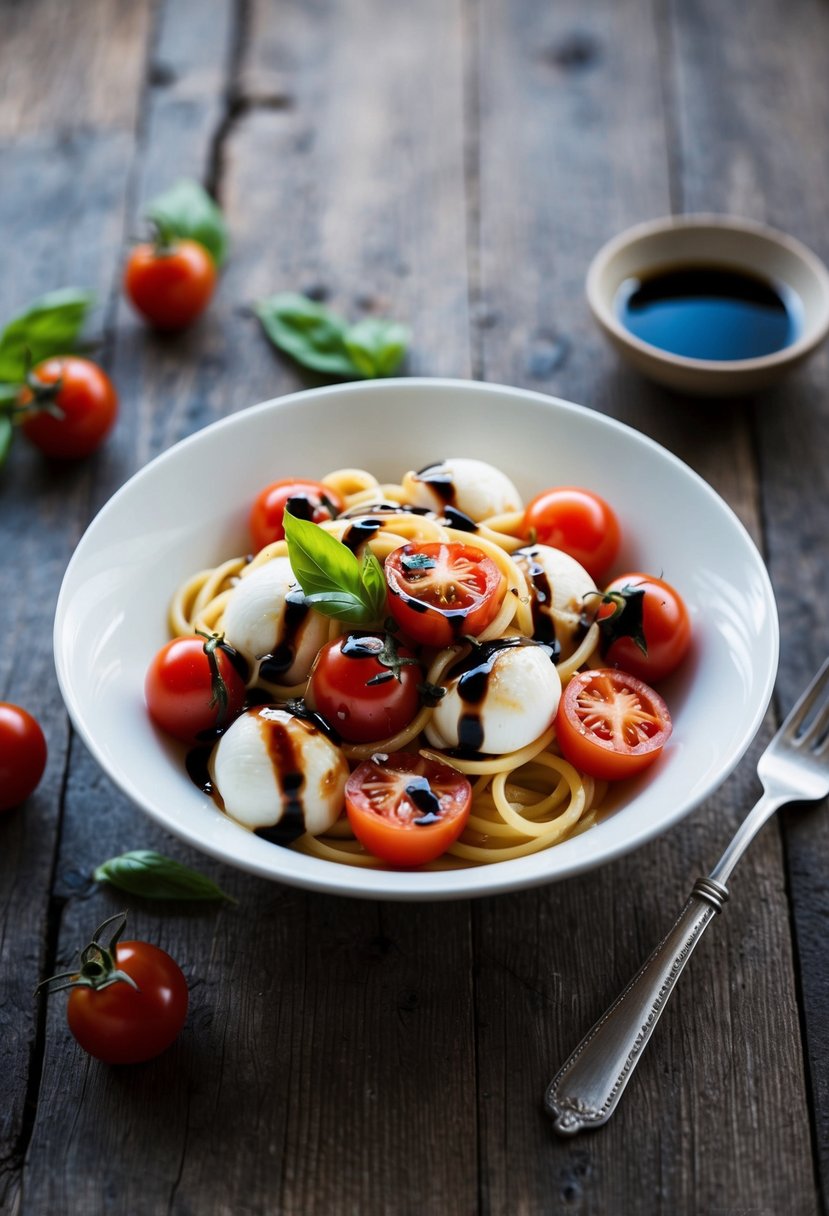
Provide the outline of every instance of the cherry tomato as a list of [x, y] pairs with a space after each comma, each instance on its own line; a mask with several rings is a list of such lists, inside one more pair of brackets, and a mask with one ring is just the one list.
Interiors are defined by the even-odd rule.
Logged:
[[134, 308], [155, 328], [164, 331], [176, 331], [186, 328], [205, 310], [213, 294], [217, 278], [216, 266], [209, 252], [198, 241], [182, 238], [167, 246], [146, 243], [138, 245], [133, 249], [126, 266], [124, 278], [124, 289]]
[[32, 794], [39, 783], [45, 768], [47, 757], [47, 745], [40, 725], [26, 710], [13, 704], [0, 702], [0, 811], [5, 811], [22, 803]]
[[450, 645], [461, 636], [479, 636], [497, 615], [506, 594], [506, 580], [494, 561], [478, 549], [464, 543], [407, 544], [392, 551], [384, 563], [389, 595], [389, 611], [398, 625], [412, 639], [427, 646], [440, 647]]
[[[603, 653], [606, 662], [650, 683], [660, 682], [678, 667], [689, 649], [691, 638], [690, 618], [683, 599], [673, 587], [662, 579], [638, 573], [619, 576], [610, 583], [604, 594], [620, 597], [616, 602], [603, 602], [599, 610], [598, 617], [606, 643]], [[637, 643], [637, 636], [643, 642], [644, 648]]]
[[247, 691], [243, 676], [234, 664], [238, 659], [235, 653], [223, 644], [220, 635], [214, 635], [210, 640], [195, 635], [176, 638], [164, 645], [152, 660], [145, 679], [145, 697], [150, 716], [164, 731], [185, 742], [205, 741], [220, 728], [227, 726], [241, 712]]
[[346, 806], [349, 822], [357, 838], [370, 853], [393, 865], [414, 866], [423, 864], [441, 855], [460, 835], [468, 819], [472, 796], [471, 784], [463, 775], [447, 765], [429, 761], [417, 755], [399, 752], [380, 762], [373, 760], [363, 763], [351, 774], [345, 789]]
[[18, 405], [26, 408], [21, 425], [25, 436], [48, 457], [71, 459], [85, 457], [97, 449], [110, 431], [117, 417], [118, 401], [114, 386], [104, 371], [90, 360], [75, 356], [61, 356], [47, 359], [36, 366], [31, 373], [28, 386], [22, 390], [18, 398]]
[[322, 483], [312, 480], [286, 479], [277, 481], [263, 489], [257, 497], [250, 514], [249, 525], [254, 544], [257, 550], [272, 542], [284, 539], [283, 517], [287, 502], [292, 501], [292, 514], [316, 524], [333, 518], [344, 510], [345, 504], [340, 495]]
[[559, 746], [565, 759], [586, 774], [604, 780], [622, 779], [634, 775], [655, 761], [671, 734], [672, 724], [666, 703], [651, 687], [629, 674], [613, 669], [596, 669], [576, 673], [568, 683], [561, 697], [555, 723]]
[[411, 651], [397, 645], [387, 634], [355, 633], [338, 638], [324, 646], [317, 656], [310, 677], [310, 687], [315, 708], [332, 724], [343, 739], [353, 742], [381, 741], [402, 731], [416, 715], [420, 704], [418, 686], [423, 682], [424, 673]]
[[138, 991], [122, 979], [102, 988], [74, 987], [70, 994], [67, 1007], [67, 1020], [71, 1032], [84, 1051], [107, 1064], [132, 1064], [152, 1059], [166, 1049], [177, 1037], [184, 1023], [188, 1006], [188, 989], [183, 973], [175, 961], [163, 950], [151, 944], [138, 941], [124, 941], [115, 946], [115, 963], [118, 969], [132, 978], [138, 986]]
[[597, 582], [604, 577], [615, 559], [620, 543], [620, 527], [614, 511], [602, 498], [588, 490], [572, 487], [557, 487], [543, 491], [526, 506], [521, 535], [563, 551], [578, 561]]

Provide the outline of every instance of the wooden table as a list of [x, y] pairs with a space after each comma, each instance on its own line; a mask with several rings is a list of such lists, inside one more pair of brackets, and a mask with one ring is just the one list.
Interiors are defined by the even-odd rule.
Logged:
[[[584, 269], [602, 241], [633, 222], [665, 213], [711, 209], [770, 221], [829, 256], [829, 9], [817, 0], [753, 3], [541, 0], [307, 0], [4, 0], [0, 44], [2, 319], [45, 290], [69, 284], [95, 287], [101, 356], [121, 395], [120, 424], [97, 458], [70, 468], [52, 468], [18, 442], [0, 483], [3, 571], [0, 695], [35, 711], [48, 733], [50, 764], [35, 798], [0, 821], [0, 1210], [11, 1213], [555, 1213], [793, 1216], [824, 1211], [829, 1173], [829, 967], [826, 960], [829, 824], [821, 808], [787, 812], [759, 839], [734, 879], [730, 907], [697, 953], [617, 1116], [603, 1131], [558, 1141], [540, 1107], [543, 1087], [565, 1054], [626, 981], [758, 792], [753, 760], [828, 648], [829, 351], [774, 394], [740, 403], [688, 401], [647, 385], [619, 365], [592, 326], [583, 297]], [[735, 509], [765, 554], [779, 601], [783, 646], [775, 704], [746, 762], [705, 805], [662, 838], [598, 872], [540, 890], [456, 905], [389, 905], [314, 896], [224, 870], [164, 835], [111, 785], [71, 730], [53, 674], [50, 635], [58, 586], [74, 546], [95, 510], [146, 460], [213, 419], [312, 382], [268, 348], [248, 305], [274, 290], [314, 288], [347, 313], [375, 307], [408, 321], [415, 336], [407, 371], [524, 385], [585, 404], [653, 436], [699, 471]], [[131, 847], [155, 847], [211, 873], [241, 901], [237, 909], [207, 911], [128, 900], [132, 929], [182, 960], [192, 992], [187, 1028], [171, 1051], [146, 1067], [112, 1070], [86, 1058], [67, 1032], [62, 998], [39, 1010], [31, 995], [38, 978], [69, 965], [91, 929], [124, 902], [89, 881], [96, 862]], [[120, 294], [120, 266], [146, 200], [183, 174], [201, 179], [221, 200], [233, 232], [233, 253], [209, 316], [183, 338], [155, 338], [131, 315]]]

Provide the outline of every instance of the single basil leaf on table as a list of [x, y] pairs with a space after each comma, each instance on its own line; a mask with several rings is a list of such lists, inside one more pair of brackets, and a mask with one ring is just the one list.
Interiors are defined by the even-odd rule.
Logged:
[[256, 304], [256, 312], [268, 337], [274, 345], [304, 366], [327, 375], [353, 377], [356, 369], [345, 348], [344, 339], [348, 326], [344, 320], [317, 302], [299, 294], [286, 292], [274, 295]]
[[229, 243], [228, 227], [221, 209], [197, 181], [182, 179], [165, 192], [150, 201], [145, 208], [145, 215], [159, 230], [163, 239], [174, 237], [193, 239], [203, 245], [211, 255], [217, 266], [221, 266], [227, 258]]
[[106, 882], [130, 893], [149, 899], [238, 902], [210, 879], [172, 859], [151, 850], [136, 850], [112, 858], [98, 866], [92, 875], [96, 882]]
[[[368, 624], [380, 619], [385, 606], [385, 582], [381, 606], [378, 593], [376, 572], [365, 558], [362, 567], [353, 553], [341, 542], [316, 524], [296, 518], [286, 511], [283, 520], [291, 567], [304, 595], [315, 610], [325, 615], [354, 624]], [[364, 571], [370, 569], [368, 586], [364, 580]], [[379, 568], [377, 559], [370, 555]]]
[[344, 338], [345, 348], [352, 362], [365, 378], [378, 378], [392, 375], [398, 368], [405, 354], [410, 338], [410, 331], [400, 323], [388, 319], [367, 317], [349, 327]]
[[34, 301], [26, 310], [9, 322], [0, 334], [0, 381], [19, 384], [23, 382], [30, 367], [51, 356], [69, 353], [74, 348], [94, 298], [92, 292], [74, 288], [65, 288], [48, 293]]

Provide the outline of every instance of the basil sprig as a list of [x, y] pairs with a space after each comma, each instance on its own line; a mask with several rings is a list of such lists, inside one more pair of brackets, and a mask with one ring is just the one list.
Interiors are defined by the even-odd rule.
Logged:
[[291, 567], [307, 601], [321, 614], [352, 624], [370, 624], [382, 620], [385, 615], [387, 592], [383, 570], [374, 554], [367, 547], [361, 563], [344, 544], [312, 522], [301, 520], [286, 511], [282, 519]]
[[0, 396], [3, 402], [15, 398], [20, 387], [24, 383], [30, 367], [51, 356], [67, 354], [74, 349], [94, 298], [91, 292], [75, 288], [65, 288], [53, 291], [37, 299], [24, 311], [10, 321], [0, 333]]
[[217, 266], [221, 266], [227, 258], [229, 243], [229, 232], [223, 213], [216, 203], [197, 181], [182, 179], [165, 192], [149, 202], [145, 209], [146, 218], [156, 227], [163, 242], [170, 242], [174, 237], [191, 239], [200, 243], [208, 250]]
[[406, 352], [410, 337], [409, 329], [397, 322], [386, 318], [366, 317], [352, 324], [320, 303], [298, 293], [285, 292], [276, 294], [256, 304], [256, 312], [268, 337], [275, 346], [304, 366], [329, 376], [349, 378], [378, 378], [392, 375], [398, 368]]
[[96, 882], [106, 882], [129, 893], [153, 900], [221, 901], [233, 903], [237, 902], [209, 878], [172, 859], [152, 850], [138, 850], [128, 852], [105, 861], [94, 870], [93, 877]]

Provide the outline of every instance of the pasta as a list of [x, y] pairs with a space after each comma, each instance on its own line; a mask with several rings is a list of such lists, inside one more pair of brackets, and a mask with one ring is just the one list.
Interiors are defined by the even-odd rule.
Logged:
[[[543, 850], [589, 828], [595, 822], [607, 784], [580, 773], [559, 754], [552, 725], [529, 743], [502, 754], [482, 754], [442, 744], [434, 704], [424, 703], [407, 726], [389, 738], [342, 744], [342, 750], [351, 768], [379, 753], [416, 752], [450, 766], [467, 776], [473, 787], [472, 809], [463, 833], [443, 855], [425, 867], [441, 869], [510, 860]], [[396, 549], [410, 542], [421, 544], [455, 543], [474, 546], [493, 561], [506, 583], [506, 592], [495, 616], [477, 638], [478, 643], [538, 636], [538, 595], [532, 586], [533, 566], [527, 555], [527, 542], [516, 535], [523, 516], [520, 510], [501, 511], [473, 522], [457, 511], [442, 513], [414, 506], [406, 484], [382, 484], [366, 470], [347, 468], [329, 473], [321, 482], [344, 502], [344, 511], [318, 525], [359, 554], [367, 545], [381, 563]], [[176, 591], [168, 613], [171, 636], [222, 633], [229, 599], [235, 588], [274, 561], [288, 557], [288, 541], [279, 540], [266, 545], [251, 558], [237, 557], [188, 577]], [[581, 668], [592, 663], [599, 639], [598, 625], [585, 614], [582, 596], [561, 594], [545, 604], [547, 633], [561, 649], [556, 667], [562, 686]], [[386, 864], [366, 851], [355, 838], [344, 812], [328, 830], [316, 837], [305, 832], [289, 847], [340, 864], [381, 867]], [[427, 684], [438, 687], [458, 659], [462, 642], [432, 651]], [[303, 678], [294, 682], [260, 681], [275, 705], [303, 697], [307, 681]], [[332, 640], [350, 629], [340, 621], [328, 618], [320, 627], [323, 639]]]

